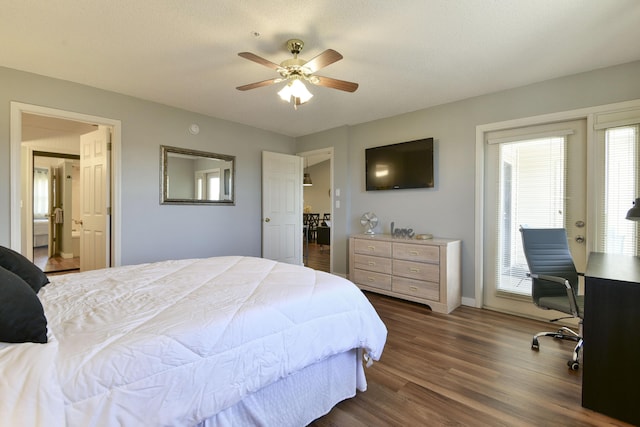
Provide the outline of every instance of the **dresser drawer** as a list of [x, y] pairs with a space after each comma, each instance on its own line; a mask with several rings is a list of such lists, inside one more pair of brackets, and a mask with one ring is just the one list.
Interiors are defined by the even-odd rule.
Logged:
[[391, 290], [391, 277], [390, 275], [374, 272], [355, 269], [354, 272], [354, 283], [377, 288], [381, 289]]
[[392, 251], [392, 246], [391, 242], [369, 240], [365, 239], [355, 239], [355, 243], [354, 252], [358, 254], [372, 255], [386, 257], [391, 257]]
[[461, 267], [460, 262], [461, 240], [440, 238], [426, 241], [394, 238], [389, 235], [372, 235], [358, 234], [349, 237], [349, 279], [355, 283], [362, 289], [426, 304], [436, 313], [449, 313], [461, 304]]
[[398, 243], [393, 242], [393, 257], [396, 259], [425, 262], [439, 263], [439, 246], [429, 246], [416, 244]]
[[393, 277], [392, 290], [399, 293], [416, 297], [428, 299], [434, 301], [439, 301], [440, 297], [439, 292], [439, 284], [432, 282], [415, 280], [399, 277]]
[[359, 254], [355, 254], [354, 257], [355, 261], [354, 268], [364, 270], [383, 273], [386, 274], [391, 274], [392, 270], [392, 262], [390, 258], [385, 258], [363, 255]]
[[439, 282], [439, 264], [434, 264], [422, 263], [393, 259], [392, 271], [394, 276], [399, 276], [412, 279], [436, 282]]

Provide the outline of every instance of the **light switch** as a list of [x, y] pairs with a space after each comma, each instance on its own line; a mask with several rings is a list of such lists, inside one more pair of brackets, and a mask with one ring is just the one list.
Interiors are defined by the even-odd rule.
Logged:
[[340, 189], [338, 188], [336, 189], [335, 190], [335, 195], [336, 197], [340, 197]]
[[336, 208], [340, 208], [340, 200], [336, 200], [335, 205]]

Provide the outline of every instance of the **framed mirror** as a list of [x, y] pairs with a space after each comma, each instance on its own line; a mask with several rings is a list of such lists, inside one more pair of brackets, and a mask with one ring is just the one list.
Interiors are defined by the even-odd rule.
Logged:
[[235, 156], [207, 152], [161, 145], [161, 204], [195, 204], [218, 205], [235, 205]]

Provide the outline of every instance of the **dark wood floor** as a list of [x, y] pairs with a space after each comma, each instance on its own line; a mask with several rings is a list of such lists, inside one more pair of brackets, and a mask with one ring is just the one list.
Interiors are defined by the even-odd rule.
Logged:
[[530, 349], [531, 337], [536, 332], [554, 329], [551, 324], [464, 306], [447, 315], [434, 313], [421, 305], [375, 294], [366, 293], [388, 328], [388, 339], [381, 360], [366, 370], [369, 390], [338, 404], [330, 413], [310, 425], [315, 427], [394, 426], [626, 426], [627, 424], [581, 407], [581, 370], [571, 372], [566, 364], [572, 348], [570, 343], [541, 338], [539, 353]]
[[47, 274], [69, 272], [79, 270], [80, 266], [80, 257], [68, 258], [63, 258], [59, 255], [55, 255], [51, 257], [48, 256], [48, 246], [43, 246], [34, 248], [34, 263]]
[[[304, 260], [305, 266], [321, 271], [330, 272], [330, 247], [326, 245], [319, 245], [314, 242], [309, 242], [308, 246], [308, 257], [305, 256]], [[305, 255], [307, 255], [307, 253], [305, 249]]]

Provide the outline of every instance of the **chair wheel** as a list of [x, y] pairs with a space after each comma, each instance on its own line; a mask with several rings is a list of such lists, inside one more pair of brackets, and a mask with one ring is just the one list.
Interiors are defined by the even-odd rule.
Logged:
[[535, 337], [532, 341], [531, 348], [533, 350], [539, 350], [539, 343], [537, 339]]
[[579, 362], [571, 360], [570, 359], [567, 363], [570, 369], [575, 371], [579, 369]]

